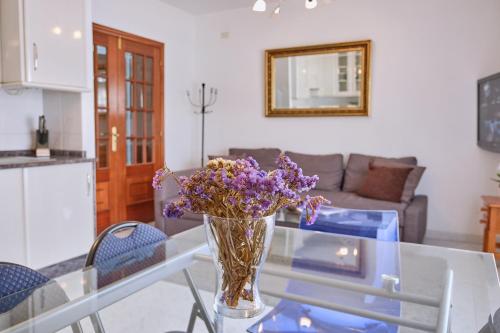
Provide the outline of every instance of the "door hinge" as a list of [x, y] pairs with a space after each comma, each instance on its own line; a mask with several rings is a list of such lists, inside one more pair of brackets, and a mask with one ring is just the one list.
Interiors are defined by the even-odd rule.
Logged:
[[118, 49], [121, 50], [122, 48], [122, 37], [118, 37]]

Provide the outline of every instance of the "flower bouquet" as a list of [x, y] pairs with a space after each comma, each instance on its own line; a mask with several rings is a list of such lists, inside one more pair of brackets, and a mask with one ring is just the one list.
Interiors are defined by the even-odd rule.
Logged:
[[300, 196], [316, 186], [319, 176], [305, 176], [300, 168], [285, 155], [280, 155], [277, 161], [277, 169], [269, 172], [261, 170], [257, 162], [251, 157], [234, 161], [220, 159], [210, 160], [206, 167], [196, 172], [190, 177], [177, 177], [166, 167], [157, 171], [153, 180], [153, 188], [160, 189], [163, 178], [170, 175], [176, 179], [180, 189], [180, 198], [166, 204], [162, 214], [166, 217], [180, 218], [185, 212], [204, 214], [205, 229], [218, 274], [218, 287], [214, 309], [220, 314], [237, 318], [248, 318], [258, 314], [265, 308], [261, 301], [257, 286], [261, 264], [265, 261], [274, 229], [275, 212], [284, 207], [300, 207], [305, 209], [308, 223], [313, 223], [317, 216], [320, 205], [329, 201], [321, 197]]

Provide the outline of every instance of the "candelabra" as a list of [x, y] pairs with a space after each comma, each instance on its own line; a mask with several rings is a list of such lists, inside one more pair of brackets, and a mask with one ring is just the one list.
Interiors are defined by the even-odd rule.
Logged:
[[204, 167], [205, 151], [205, 115], [213, 112], [206, 109], [212, 106], [216, 103], [218, 95], [218, 89], [214, 88], [209, 88], [209, 96], [207, 100], [206, 95], [206, 84], [202, 83], [201, 87], [198, 91], [198, 104], [193, 100], [189, 91], [186, 91], [187, 97], [192, 106], [197, 108], [201, 108], [199, 112], [194, 112], [197, 114], [201, 114], [202, 118], [201, 148], [201, 167]]

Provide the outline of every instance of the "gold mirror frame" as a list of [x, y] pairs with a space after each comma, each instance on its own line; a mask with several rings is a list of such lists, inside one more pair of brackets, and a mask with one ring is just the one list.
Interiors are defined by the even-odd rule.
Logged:
[[[371, 40], [359, 41], [330, 44], [267, 50], [265, 52], [265, 79], [266, 117], [296, 117], [327, 116], [369, 116], [370, 87], [371, 59]], [[275, 59], [285, 57], [309, 55], [348, 52], [351, 51], [361, 51], [362, 55], [362, 80], [360, 89], [360, 107], [354, 107], [316, 108], [275, 108], [275, 94], [274, 90], [275, 84]]]

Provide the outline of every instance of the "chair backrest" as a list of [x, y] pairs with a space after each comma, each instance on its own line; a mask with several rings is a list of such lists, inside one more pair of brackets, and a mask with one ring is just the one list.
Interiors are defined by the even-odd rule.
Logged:
[[[148, 245], [152, 245], [167, 239], [167, 237], [163, 232], [156, 228], [147, 224], [136, 222], [126, 222], [114, 225], [108, 228], [100, 234], [92, 246], [87, 257], [86, 266], [95, 265]], [[116, 236], [116, 234], [131, 229], [133, 229], [129, 235], [123, 238]]]
[[0, 298], [5, 297], [24, 290], [35, 288], [48, 282], [49, 278], [36, 271], [24, 266], [12, 263], [1, 262], [0, 265]]
[[[99, 235], [90, 250], [86, 260], [86, 266], [95, 266], [99, 267], [97, 274], [97, 285], [91, 287], [87, 284], [83, 287], [88, 291], [93, 288], [100, 288], [122, 278], [124, 274], [127, 275], [139, 271], [151, 264], [151, 262], [136, 260], [122, 262], [121, 257], [128, 254], [151, 245], [153, 252], [149, 254], [154, 258], [155, 254], [159, 251], [160, 257], [158, 260], [165, 256], [165, 252], [155, 245], [167, 239], [167, 236], [160, 230], [147, 224], [136, 222], [125, 222], [108, 227]], [[94, 313], [90, 317], [95, 333], [105, 333], [102, 321], [98, 313]], [[124, 237], [118, 237], [117, 234], [123, 232], [132, 230], [132, 232]]]

